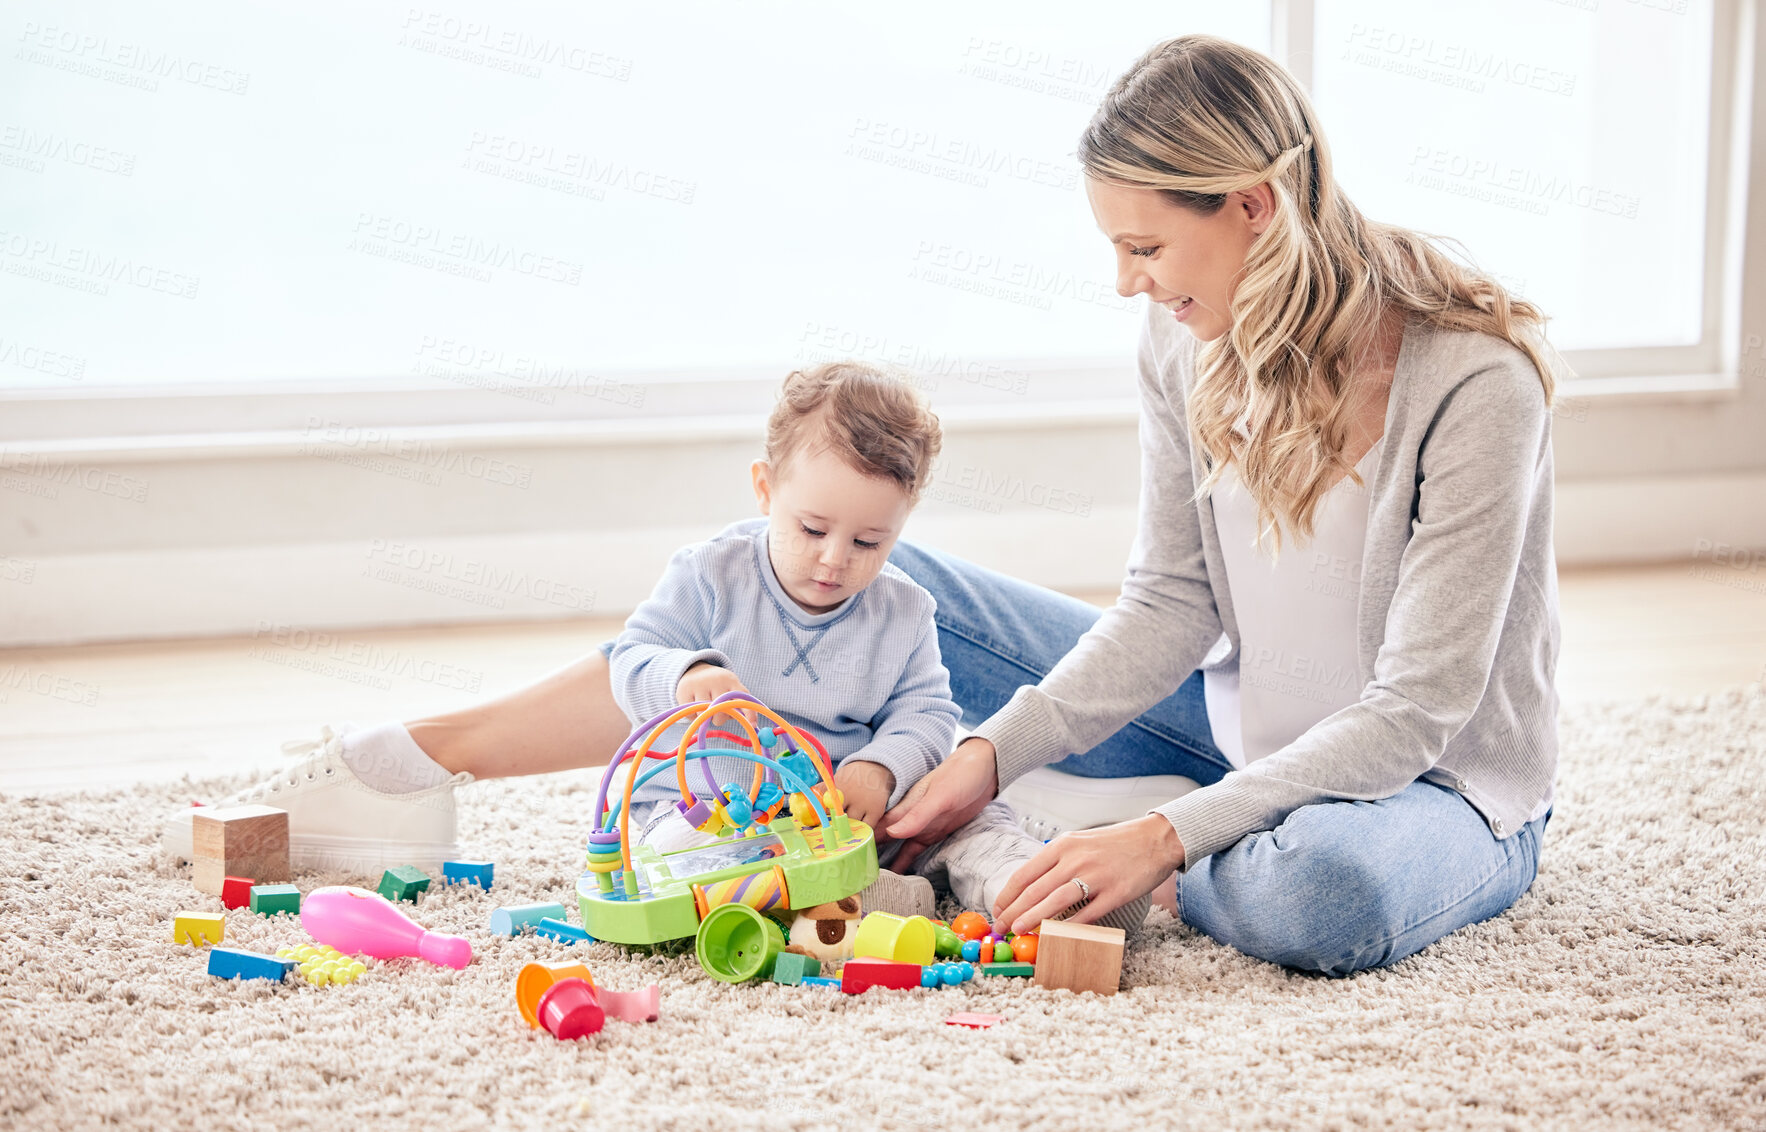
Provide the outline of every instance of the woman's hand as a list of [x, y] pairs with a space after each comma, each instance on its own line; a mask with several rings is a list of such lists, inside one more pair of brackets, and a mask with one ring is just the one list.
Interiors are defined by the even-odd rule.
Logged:
[[881, 840], [900, 840], [904, 842], [890, 868], [905, 873], [926, 848], [941, 841], [980, 812], [998, 794], [997, 769], [994, 745], [986, 739], [971, 737], [960, 743], [950, 757], [912, 786], [899, 804], [885, 814], [878, 835]]
[[845, 814], [874, 828], [879, 819], [883, 817], [889, 799], [895, 788], [895, 777], [892, 771], [876, 762], [849, 759], [837, 768], [834, 775], [834, 782], [842, 797]]
[[1184, 862], [1184, 848], [1169, 820], [1156, 813], [1110, 826], [1066, 833], [1052, 841], [1013, 875], [995, 903], [995, 929], [1017, 933], [1035, 932], [1042, 921], [1059, 915], [1081, 899], [1080, 887], [1072, 883], [1075, 877], [1085, 881], [1091, 892], [1090, 902], [1067, 919], [1074, 923], [1088, 923], [1154, 889]]

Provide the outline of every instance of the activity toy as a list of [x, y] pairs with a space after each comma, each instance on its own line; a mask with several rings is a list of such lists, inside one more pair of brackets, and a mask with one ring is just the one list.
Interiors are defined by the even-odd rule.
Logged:
[[239, 949], [216, 946], [210, 949], [207, 971], [211, 975], [223, 978], [285, 980], [297, 964], [291, 959], [279, 958]]
[[1118, 990], [1126, 935], [1123, 929], [1045, 919], [1040, 928], [1034, 972], [1035, 985], [1079, 992], [1090, 990], [1100, 994], [1114, 994]]
[[474, 884], [487, 891], [493, 886], [494, 870], [494, 863], [487, 861], [445, 861], [442, 867], [444, 885], [463, 884]]
[[192, 911], [185, 911], [175, 914], [173, 942], [199, 947], [220, 943], [224, 936], [224, 915]]
[[564, 922], [566, 918], [566, 910], [562, 904], [553, 902], [500, 907], [493, 910], [489, 920], [488, 930], [496, 935], [509, 936], [518, 935], [523, 928], [536, 927], [541, 921], [549, 918]]
[[252, 877], [261, 882], [284, 882], [291, 879], [288, 846], [288, 824], [286, 811], [262, 805], [242, 805], [222, 808], [201, 808], [192, 814], [193, 883], [199, 891], [212, 895], [221, 895], [226, 876]]
[[251, 887], [249, 891], [249, 908], [252, 913], [267, 916], [282, 914], [298, 914], [301, 909], [301, 894], [298, 888], [290, 883], [273, 885], [259, 884]]
[[463, 938], [424, 930], [382, 896], [357, 887], [329, 885], [308, 895], [301, 917], [306, 931], [316, 940], [350, 954], [363, 954], [380, 959], [415, 956], [437, 964], [463, 970], [472, 958], [471, 942]]
[[[813, 914], [804, 933], [820, 942], [822, 919], [858, 920], [857, 894], [877, 877], [874, 831], [846, 815], [825, 749], [814, 739], [747, 694], [736, 692], [662, 712], [637, 728], [620, 747], [604, 773], [596, 799], [584, 873], [576, 886], [583, 928], [596, 939], [625, 944], [648, 944], [694, 936], [702, 968], [716, 979], [733, 982], [769, 977], [776, 957], [786, 946], [784, 922], [790, 922], [794, 945], [804, 916]], [[665, 853], [636, 841], [630, 828], [632, 791], [659, 775], [671, 773], [680, 793], [676, 810], [694, 827], [717, 838], [708, 844]], [[752, 763], [750, 782], [718, 784], [711, 759]], [[828, 962], [851, 954], [846, 924], [831, 956], [810, 953]], [[683, 732], [673, 749], [654, 749], [677, 723]], [[717, 719], [732, 720], [741, 733], [712, 729]], [[617, 776], [625, 771], [623, 790], [610, 799]], [[696, 768], [701, 787], [689, 783], [689, 768]]]
[[432, 879], [421, 870], [412, 866], [397, 866], [385, 870], [378, 887], [378, 893], [390, 901], [402, 901], [415, 902], [418, 894], [428, 889]]

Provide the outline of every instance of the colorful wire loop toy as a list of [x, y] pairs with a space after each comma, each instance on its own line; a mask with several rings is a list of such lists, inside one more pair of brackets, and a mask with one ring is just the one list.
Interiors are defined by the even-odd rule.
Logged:
[[[878, 865], [872, 828], [847, 816], [824, 748], [813, 738], [742, 692], [669, 710], [635, 729], [608, 766], [597, 794], [593, 832], [588, 839], [587, 869], [577, 884], [583, 927], [596, 939], [625, 944], [650, 944], [694, 935], [713, 910], [733, 904], [752, 914], [783, 917], [792, 909], [806, 909], [858, 893], [876, 879]], [[664, 853], [632, 841], [629, 817], [633, 790], [672, 768], [681, 795], [676, 809], [690, 824], [717, 839], [707, 845]], [[717, 785], [709, 759], [733, 758], [754, 764], [750, 783]], [[684, 721], [686, 730], [673, 750], [652, 749], [669, 729]], [[608, 796], [620, 768], [629, 765], [623, 789], [610, 808]], [[710, 727], [717, 717], [733, 718], [743, 735]], [[688, 763], [697, 763], [704, 790], [697, 794], [689, 782]], [[756, 728], [742, 712], [771, 721]]]

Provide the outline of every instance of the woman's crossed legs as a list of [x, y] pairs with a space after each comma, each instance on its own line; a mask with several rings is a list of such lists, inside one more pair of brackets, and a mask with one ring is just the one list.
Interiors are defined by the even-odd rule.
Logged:
[[[1396, 962], [1461, 927], [1499, 914], [1530, 887], [1537, 873], [1539, 842], [1550, 813], [1499, 842], [1474, 808], [1455, 792], [1420, 780], [1396, 795], [1376, 802], [1330, 802], [1299, 808], [1274, 830], [1249, 835], [1225, 851], [1195, 862], [1178, 877], [1177, 896], [1182, 920], [1213, 938], [1269, 962], [1337, 975]], [[912, 544], [898, 543], [890, 560], [936, 597], [941, 649], [965, 723], [972, 727], [1001, 708], [1020, 685], [1040, 681], [1102, 612], [1083, 602]], [[1177, 774], [1211, 785], [1232, 769], [1211, 740], [1199, 671], [1168, 697], [1094, 749], [1053, 765], [1060, 770], [1088, 778]]]

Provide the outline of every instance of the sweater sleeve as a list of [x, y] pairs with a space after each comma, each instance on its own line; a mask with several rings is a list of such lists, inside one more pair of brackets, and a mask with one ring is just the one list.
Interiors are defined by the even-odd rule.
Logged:
[[1536, 477], [1549, 454], [1549, 416], [1538, 374], [1524, 360], [1489, 366], [1461, 380], [1439, 408], [1419, 451], [1416, 506], [1372, 676], [1358, 700], [1321, 720], [1284, 748], [1156, 810], [1170, 820], [1185, 848], [1185, 867], [1255, 831], [1273, 829], [1300, 806], [1328, 800], [1374, 800], [1399, 793], [1432, 767], [1477, 708], [1489, 679], [1519, 565]]
[[939, 764], [952, 748], [961, 710], [952, 697], [948, 671], [942, 663], [935, 622], [929, 608], [906, 665], [892, 693], [873, 722], [873, 740], [843, 761], [870, 761], [885, 767], [894, 775], [894, 785], [887, 807], [894, 808], [912, 785]]
[[1177, 689], [1206, 656], [1223, 632], [1206, 568], [1196, 506], [1182, 383], [1161, 372], [1169, 365], [1186, 364], [1193, 351], [1182, 344], [1169, 359], [1157, 356], [1150, 319], [1144, 322], [1138, 351], [1141, 471], [1137, 532], [1119, 598], [1037, 685], [1020, 687], [1008, 703], [973, 732], [995, 746], [999, 788], [1004, 788], [1030, 770], [1093, 747]]
[[698, 546], [689, 546], [674, 553], [651, 595], [633, 611], [616, 640], [610, 659], [611, 684], [617, 705], [637, 725], [676, 705], [676, 687], [688, 668], [702, 661], [732, 668], [729, 658], [709, 645], [716, 612], [714, 589], [701, 561]]

